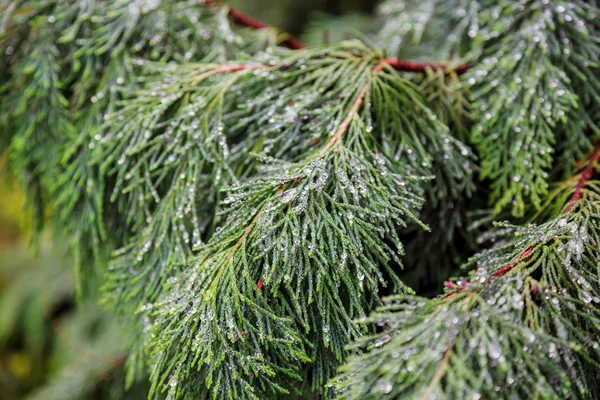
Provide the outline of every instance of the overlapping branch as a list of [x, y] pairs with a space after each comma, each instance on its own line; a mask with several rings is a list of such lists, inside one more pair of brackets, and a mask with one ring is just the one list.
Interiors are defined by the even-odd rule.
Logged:
[[[343, 398], [369, 397], [379, 392], [383, 399], [436, 397], [443, 400], [473, 396], [493, 399], [500, 387], [508, 397], [532, 393], [533, 387], [543, 396], [568, 397], [574, 394], [583, 398], [596, 398], [599, 389], [587, 372], [599, 368], [600, 346], [598, 342], [600, 315], [597, 306], [600, 301], [600, 287], [597, 276], [600, 256], [597, 250], [600, 216], [600, 186], [593, 179], [600, 153], [600, 146], [595, 146], [575, 184], [561, 187], [564, 192], [572, 191], [571, 196], [566, 196], [563, 210], [550, 220], [538, 226], [510, 227], [515, 234], [505, 244], [475, 257], [469, 264], [478, 266], [470, 278], [447, 284], [448, 294], [436, 299], [400, 296], [390, 298], [385, 307], [368, 318], [365, 322], [386, 324], [387, 328], [382, 332], [358, 341], [356, 346], [366, 350], [365, 354], [353, 356], [334, 383]], [[431, 347], [431, 337], [437, 339]]]

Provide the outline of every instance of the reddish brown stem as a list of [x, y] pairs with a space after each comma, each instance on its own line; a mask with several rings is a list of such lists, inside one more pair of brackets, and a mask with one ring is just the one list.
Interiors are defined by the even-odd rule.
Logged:
[[212, 70], [207, 71], [196, 76], [190, 80], [190, 83], [194, 84], [199, 82], [205, 79], [215, 75], [230, 73], [239, 71], [255, 69], [259, 68], [262, 66], [246, 64], [241, 65], [227, 65], [221, 66]]
[[368, 83], [365, 83], [360, 90], [355, 101], [352, 106], [349, 112], [344, 119], [332, 136], [328, 143], [321, 149], [320, 154], [326, 153], [338, 140], [347, 130], [353, 117], [357, 114], [361, 107], [369, 85]]
[[415, 72], [424, 73], [428, 69], [435, 70], [435, 71], [439, 70], [451, 72], [452, 71], [459, 75], [466, 73], [469, 70], [470, 66], [466, 64], [460, 65], [453, 69], [446, 63], [426, 63], [406, 61], [395, 58], [390, 58], [385, 60], [386, 63], [393, 68], [398, 71], [409, 72]]
[[[352, 119], [358, 113], [362, 106], [365, 97], [369, 87], [369, 82], [366, 82], [361, 88], [355, 100], [348, 113], [338, 128], [334, 133], [328, 143], [321, 149], [320, 154], [326, 153], [338, 140], [347, 130], [349, 126]], [[383, 69], [386, 64], [387, 64], [387, 60], [381, 60], [373, 69], [373, 73], [380, 73]]]
[[563, 212], [565, 214], [571, 211], [574, 206], [583, 196], [583, 190], [588, 181], [591, 180], [594, 174], [594, 163], [599, 161], [600, 157], [600, 143], [594, 147], [594, 150], [588, 161], [586, 166], [582, 172], [579, 180], [575, 188], [574, 193], [571, 198], [567, 206]]
[[516, 262], [503, 267], [495, 271], [491, 276], [497, 277], [501, 277], [505, 275], [513, 269], [523, 261], [527, 261], [531, 259], [533, 250], [535, 249], [535, 246], [531, 246], [520, 255]]

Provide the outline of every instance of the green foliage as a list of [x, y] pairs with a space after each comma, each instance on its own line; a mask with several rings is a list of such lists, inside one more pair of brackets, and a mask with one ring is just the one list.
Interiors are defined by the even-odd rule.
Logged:
[[[474, 249], [475, 234], [466, 230], [468, 206], [476, 203], [475, 186], [469, 176], [465, 176], [460, 185], [452, 185], [453, 179], [445, 174], [444, 168], [439, 168], [449, 162], [449, 154], [442, 154], [433, 163], [433, 173], [436, 178], [427, 184], [425, 194], [426, 204], [420, 215], [421, 220], [433, 228], [428, 232], [411, 226], [404, 232], [402, 238], [406, 243], [404, 263], [408, 270], [401, 272], [401, 278], [415, 290], [422, 293], [426, 291], [439, 292], [441, 283], [458, 270], [465, 254]], [[470, 107], [465, 90], [460, 84], [460, 79], [456, 74], [428, 70], [421, 76], [411, 77], [424, 95], [429, 106], [435, 113], [449, 128], [452, 136], [467, 142], [470, 132], [469, 127]], [[474, 156], [464, 147], [460, 153], [465, 156], [464, 169], [470, 172], [474, 165]]]
[[470, 42], [478, 28], [478, 21], [476, 16], [480, 6], [479, 2], [467, 0], [442, 1], [438, 0], [409, 1], [387, 0], [382, 3], [379, 9], [383, 21], [383, 25], [378, 35], [378, 42], [393, 56], [414, 57], [429, 60], [449, 60], [455, 55], [463, 56], [470, 48]]
[[463, 56], [463, 60], [474, 66], [462, 81], [471, 91], [474, 127], [471, 139], [476, 146], [481, 160], [481, 177], [492, 180], [490, 198], [497, 214], [509, 206], [514, 216], [524, 216], [526, 202], [539, 208], [548, 192], [548, 177], [556, 162], [571, 164], [582, 157], [599, 135], [597, 119], [592, 110], [598, 102], [600, 83], [598, 71], [598, 6], [585, 1], [450, 1], [427, 1], [388, 1], [380, 7], [387, 21], [380, 33], [380, 40], [390, 53], [412, 56], [415, 51], [429, 59], [449, 59], [454, 55]]
[[[597, 170], [597, 146], [578, 176], [572, 177], [575, 162], [586, 155], [599, 139], [598, 5], [580, 0], [526, 0], [384, 1], [380, 10], [381, 31], [371, 39], [339, 41], [291, 51], [276, 44], [289, 38], [273, 29], [249, 29], [231, 24], [260, 25], [219, 4], [189, 0], [81, 2], [19, 0], [0, 4], [0, 79], [0, 145], [10, 153], [10, 168], [20, 175], [39, 224], [48, 216], [71, 245], [80, 307], [72, 329], [75, 336], [98, 324], [89, 345], [100, 352], [97, 364], [77, 359], [37, 397], [127, 396], [120, 390], [149, 377], [149, 398], [255, 399], [300, 396], [355, 398], [501, 398], [500, 389], [510, 398], [595, 398], [598, 394], [599, 277], [597, 252], [600, 184], [592, 179]], [[19, 310], [32, 310], [31, 326], [40, 326], [39, 301], [24, 274], [7, 293], [0, 339], [12, 336]], [[471, 277], [446, 283], [451, 289], [436, 299], [422, 295], [440, 292], [441, 284], [473, 251], [481, 251], [465, 265]], [[117, 337], [113, 321], [93, 306], [99, 287], [102, 304], [128, 329], [128, 335]], [[502, 223], [477, 238], [486, 222], [511, 212], [521, 226]], [[387, 56], [443, 62], [407, 69], [405, 62]], [[71, 287], [71, 278], [57, 273], [58, 288]], [[536, 225], [527, 225], [524, 215], [535, 215]], [[488, 250], [481, 244], [490, 237], [495, 244]], [[126, 358], [127, 377], [120, 368]]]
[[556, 142], [561, 143], [562, 154], [558, 158], [562, 163], [572, 164], [591, 148], [591, 142], [600, 132], [589, 116], [587, 108], [599, 99], [600, 87], [598, 68], [600, 49], [597, 39], [600, 26], [596, 17], [598, 10], [584, 1], [537, 1], [520, 3], [510, 2], [481, 2], [480, 31], [474, 40], [482, 42], [478, 66], [471, 71], [468, 81], [471, 86], [476, 107], [473, 141], [477, 144], [482, 160], [481, 166], [482, 178], [488, 177], [494, 181], [491, 187], [496, 212], [511, 204], [514, 215], [523, 216], [526, 201], [539, 208], [547, 191], [548, 172], [552, 169]]
[[[598, 279], [600, 256], [598, 249], [600, 208], [600, 188], [598, 180], [587, 183], [582, 199], [574, 203], [568, 202], [560, 213], [545, 223], [523, 227], [504, 225], [512, 231], [497, 248], [475, 257], [469, 262], [477, 267], [468, 280], [459, 281], [457, 288], [436, 299], [401, 296], [389, 298], [385, 306], [363, 322], [386, 325], [383, 331], [361, 339], [354, 345], [367, 351], [353, 357], [342, 367], [342, 375], [334, 381], [340, 392], [340, 398], [434, 398], [439, 399], [474, 398], [596, 398], [600, 389], [597, 384], [600, 350], [598, 339], [600, 332], [600, 283]], [[563, 198], [577, 190], [571, 185], [565, 185]]]
[[[366, 314], [377, 300], [378, 287], [391, 281], [398, 291], [408, 290], [395, 276], [389, 262], [401, 263], [396, 253], [403, 253], [396, 226], [405, 226], [421, 206], [422, 183], [413, 171], [431, 166], [435, 157], [459, 160], [469, 151], [447, 134], [447, 129], [422, 102], [416, 88], [393, 72], [379, 66], [380, 57], [356, 42], [304, 51], [272, 53], [261, 64], [187, 65], [155, 71], [149, 64], [143, 87], [122, 104], [121, 110], [107, 120], [101, 169], [116, 172], [116, 188], [136, 198], [131, 215], [138, 211], [137, 222], [150, 221], [138, 239], [115, 253], [106, 299], [143, 321], [149, 317], [152, 356], [157, 364], [152, 376], [158, 391], [170, 381], [169, 393], [175, 397], [200, 395], [233, 398], [257, 396], [255, 389], [269, 393], [283, 390], [284, 382], [271, 377], [275, 372], [296, 377], [305, 361], [315, 364], [310, 380], [316, 388], [327, 380], [344, 357], [344, 343], [361, 334], [352, 319]], [[437, 165], [452, 190], [468, 181], [471, 172], [467, 163]], [[198, 226], [209, 227], [221, 218], [221, 224], [205, 244], [199, 240], [208, 233], [199, 231]], [[194, 369], [199, 370], [206, 386], [183, 380]], [[218, 205], [219, 191], [225, 184], [229, 197]], [[203, 193], [203, 208], [195, 208], [197, 193]], [[132, 276], [131, 265], [139, 267]]]
[[119, 99], [118, 88], [136, 88], [137, 69], [136, 57], [163, 62], [192, 60], [221, 61], [255, 52], [276, 40], [270, 32], [243, 33], [231, 27], [224, 10], [214, 12], [195, 1], [140, 2], [123, 0], [111, 2], [80, 1], [72, 2], [21, 0], [7, 4], [0, 43], [6, 56], [6, 78], [2, 87], [0, 127], [11, 142], [11, 155], [15, 162], [14, 169], [24, 175], [22, 183], [33, 192], [28, 197], [40, 218], [46, 197], [57, 212], [60, 228], [71, 232], [76, 239], [74, 244], [77, 266], [92, 255], [98, 260], [103, 242], [112, 242], [113, 246], [122, 243], [133, 227], [123, 222], [122, 206], [108, 204], [108, 195], [113, 189], [113, 182], [100, 172], [93, 161], [95, 142], [106, 114], [114, 110]]

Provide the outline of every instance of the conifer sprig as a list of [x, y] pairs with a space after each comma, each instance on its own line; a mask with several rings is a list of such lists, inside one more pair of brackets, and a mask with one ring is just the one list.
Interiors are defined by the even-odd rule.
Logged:
[[[259, 54], [247, 64], [206, 64], [244, 53], [248, 46], [227, 29], [223, 34], [227, 47], [216, 36], [211, 48], [192, 53], [194, 39], [183, 33], [165, 43], [161, 34], [143, 33], [165, 25], [187, 25], [197, 13], [184, 13], [181, 7], [167, 14], [159, 7], [140, 10], [136, 5], [117, 2], [104, 9], [82, 3], [75, 5], [51, 3], [47, 23], [52, 27], [46, 38], [58, 35], [61, 52], [73, 54], [74, 68], [60, 71], [74, 84], [68, 117], [84, 130], [78, 138], [59, 138], [55, 144], [66, 151], [54, 168], [67, 168], [51, 189], [62, 218], [77, 235], [78, 260], [83, 260], [91, 249], [99, 259], [99, 249], [110, 235], [116, 245], [124, 244], [111, 261], [105, 301], [135, 319], [138, 334], [151, 322], [148, 312], [168, 281], [172, 283], [179, 270], [192, 262], [193, 247], [212, 234], [221, 221], [216, 210], [222, 186], [262, 174], [257, 163], [248, 159], [251, 152], [265, 153], [303, 170], [306, 181], [320, 187], [322, 179], [308, 173], [308, 165], [316, 165], [315, 171], [349, 163], [340, 156], [325, 163], [320, 159], [339, 147], [338, 140], [352, 125], [352, 132], [380, 130], [380, 137], [352, 135], [344, 154], [370, 166], [367, 173], [385, 175], [393, 163], [393, 173], [372, 183], [386, 182], [390, 189], [407, 186], [410, 191], [401, 191], [384, 202], [373, 203], [377, 212], [365, 207], [363, 218], [374, 219], [362, 228], [372, 230], [362, 236], [375, 248], [367, 271], [361, 273], [374, 288], [387, 282], [382, 269], [399, 288], [401, 284], [388, 267], [380, 268], [377, 262], [390, 257], [399, 264], [395, 251], [402, 251], [392, 221], [384, 228], [375, 228], [373, 221], [397, 210], [413, 218], [421, 203], [418, 182], [409, 176], [415, 170], [429, 169], [443, 154], [453, 160], [462, 158], [467, 150], [448, 136], [446, 130], [422, 104], [417, 89], [391, 75], [389, 67], [404, 68], [398, 60], [377, 66], [382, 57], [356, 44], [338, 48], [313, 50], [292, 55], [278, 52]], [[325, 334], [303, 339], [307, 343], [318, 343], [310, 358], [316, 363], [313, 385], [327, 380], [343, 357], [343, 347], [348, 338], [358, 336], [352, 316], [366, 313], [377, 297], [361, 288], [350, 292], [354, 303], [346, 304], [340, 297], [329, 299], [335, 326], [332, 340]], [[370, 94], [381, 104], [390, 96], [413, 111], [415, 103], [422, 114], [407, 112], [399, 123], [391, 119], [398, 111], [392, 108], [374, 109], [365, 101]], [[225, 27], [224, 13], [241, 23], [250, 21], [229, 10], [210, 6], [208, 14], [196, 9], [209, 25], [216, 17]], [[361, 166], [350, 165], [343, 171], [349, 184], [368, 184], [360, 180]], [[202, 59], [204, 63], [175, 69], [162, 63], [170, 59], [181, 61], [190, 58]], [[463, 164], [447, 168], [460, 186], [470, 170]], [[320, 332], [322, 321], [307, 322], [307, 311], [298, 326]], [[377, 233], [390, 236], [393, 246], [376, 244], [371, 238]], [[259, 383], [259, 390], [280, 391], [278, 382]], [[365, 187], [346, 192], [358, 204]], [[254, 389], [231, 377], [239, 386], [232, 390], [252, 393]], [[143, 365], [144, 350], [134, 351], [132, 359]], [[364, 79], [374, 73], [383, 77], [372, 84]], [[102, 78], [94, 83], [81, 79], [101, 73]], [[311, 284], [320, 289], [320, 276], [311, 276]], [[276, 337], [293, 337], [281, 326]], [[136, 36], [153, 38], [148, 42], [130, 42]], [[325, 219], [327, 208], [322, 206], [315, 215]], [[198, 207], [198, 193], [206, 195], [205, 202]], [[87, 281], [86, 271], [81, 269], [79, 282]], [[257, 314], [249, 318], [272, 318], [271, 314]], [[158, 373], [154, 375], [157, 386], [165, 376]], [[322, 153], [307, 156], [321, 144]], [[256, 28], [264, 29], [264, 24], [244, 24]], [[403, 224], [400, 213], [391, 220]], [[356, 247], [352, 257], [364, 257]], [[363, 146], [376, 146], [363, 155]], [[342, 241], [346, 246], [353, 243], [347, 236]], [[274, 69], [280, 80], [273, 83]], [[359, 210], [348, 208], [348, 215]], [[123, 103], [119, 99], [136, 97]], [[81, 39], [82, 32], [92, 33]], [[337, 256], [335, 252], [320, 257]]]
[[[510, 204], [515, 215], [524, 215], [525, 201], [530, 201], [539, 208], [547, 191], [548, 174], [552, 167], [556, 143], [568, 143], [560, 157], [560, 162], [572, 164], [591, 147], [590, 137], [592, 132], [597, 136], [598, 129], [588, 113], [589, 98], [598, 98], [600, 83], [597, 72], [600, 50], [597, 40], [598, 26], [596, 15], [599, 11], [592, 5], [582, 1], [536, 1], [522, 2], [481, 3], [481, 12], [477, 15], [481, 23], [480, 32], [474, 40], [483, 39], [477, 68], [472, 70], [468, 79], [476, 106], [474, 116], [476, 123], [473, 139], [478, 146], [482, 161], [481, 166], [482, 177], [494, 179], [492, 199], [496, 200], [496, 212]], [[507, 150], [498, 152], [498, 145]], [[508, 45], [509, 41], [517, 46]], [[581, 90], [585, 86], [585, 95]]]
[[[526, 201], [540, 208], [548, 191], [548, 178], [555, 165], [571, 165], [589, 151], [599, 132], [593, 112], [600, 88], [598, 77], [598, 8], [596, 4], [584, 1], [462, 1], [394, 1], [385, 2], [381, 8], [386, 22], [380, 33], [380, 40], [394, 54], [410, 55], [412, 51], [444, 58], [458, 57], [471, 66], [469, 73], [461, 79], [471, 92], [474, 126], [472, 138], [481, 160], [481, 177], [492, 179], [492, 197], [496, 214], [509, 207], [515, 216], [524, 216]], [[504, 151], [496, 151], [500, 143]], [[571, 173], [568, 167], [563, 173]]]

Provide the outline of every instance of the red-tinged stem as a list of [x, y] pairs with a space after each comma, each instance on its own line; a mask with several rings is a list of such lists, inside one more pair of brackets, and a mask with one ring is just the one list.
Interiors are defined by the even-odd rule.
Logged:
[[442, 296], [442, 298], [447, 300], [452, 298], [457, 295], [457, 294], [462, 293], [469, 289], [470, 285], [468, 281], [464, 280], [461, 280], [455, 283], [451, 281], [445, 281], [443, 286], [452, 291]]
[[453, 69], [449, 65], [445, 63], [428, 63], [414, 62], [402, 60], [395, 58], [390, 58], [385, 60], [386, 64], [390, 66], [394, 69], [398, 71], [409, 72], [414, 72], [423, 73], [430, 69], [435, 71], [439, 70], [451, 72], [454, 72], [459, 75], [466, 73], [470, 68], [470, 66], [466, 64], [461, 65]]
[[224, 65], [219, 67], [212, 70], [207, 71], [198, 75], [191, 79], [191, 83], [196, 83], [202, 81], [207, 78], [216, 75], [234, 72], [245, 70], [251, 70], [264, 67], [261, 65], [241, 64], [243, 65]]
[[[583, 195], [583, 191], [586, 185], [594, 176], [594, 164], [600, 160], [600, 142], [594, 148], [593, 152], [588, 159], [586, 165], [581, 173], [573, 194], [567, 206], [562, 214], [566, 214], [570, 212], [578, 201], [582, 199]], [[501, 277], [507, 274], [520, 264], [520, 263], [529, 261], [533, 255], [533, 251], [536, 249], [537, 245], [533, 245], [526, 250], [518, 257], [516, 261], [499, 269], [492, 273], [492, 277]], [[448, 299], [453, 297], [457, 294], [466, 291], [469, 286], [459, 282], [458, 284], [448, 281], [444, 283], [445, 287], [451, 290], [456, 289], [444, 296], [444, 299]]]
[[567, 206], [563, 212], [563, 214], [569, 213], [577, 202], [583, 197], [583, 190], [588, 181], [592, 179], [594, 175], [594, 164], [600, 160], [600, 143], [594, 147], [594, 150], [588, 161], [586, 166], [582, 172], [579, 180], [575, 188], [574, 193], [571, 198]]
[[356, 99], [347, 115], [334, 133], [331, 138], [325, 146], [321, 149], [320, 153], [321, 155], [327, 152], [339, 139], [347, 130], [353, 117], [357, 114], [361, 107], [365, 96], [368, 89], [369, 84], [368, 82], [363, 85], [358, 94]]
[[[366, 82], [361, 88], [355, 100], [348, 113], [342, 122], [332, 136], [328, 143], [323, 147], [319, 153], [321, 155], [327, 152], [339, 139], [347, 130], [349, 126], [352, 119], [359, 111], [362, 106], [364, 99], [369, 87], [369, 82]], [[387, 63], [387, 60], [381, 60], [373, 69], [373, 73], [380, 73], [383, 69]]]
[[505, 275], [513, 269], [523, 261], [525, 262], [532, 258], [532, 253], [536, 246], [531, 246], [520, 255], [516, 262], [503, 267], [493, 273], [492, 272], [492, 276], [497, 277], [501, 277]]
[[[270, 26], [264, 22], [251, 17], [242, 13], [234, 8], [230, 8], [228, 14], [237, 24], [248, 27], [254, 29], [262, 29], [267, 28]], [[290, 36], [282, 40], [281, 44], [293, 50], [303, 49], [307, 47], [304, 43], [295, 38]]]
[[[396, 70], [411, 72], [423, 72], [428, 68], [436, 70], [447, 70], [448, 66], [444, 64], [418, 63], [403, 61], [394, 58], [381, 60], [373, 69], [373, 73], [381, 73], [386, 66], [390, 66]], [[321, 149], [320, 154], [323, 154], [329, 150], [347, 130], [352, 119], [359, 111], [362, 105], [369, 86], [369, 82], [366, 82], [361, 88], [350, 110], [338, 128], [334, 133], [328, 143]], [[464, 73], [469, 68], [465, 65], [463, 65], [454, 70], [457, 74]]]
[[[321, 150], [319, 154], [325, 154], [339, 139], [347, 130], [351, 122], [352, 118], [354, 118], [361, 108], [369, 86], [369, 82], [366, 82], [361, 88], [355, 100], [348, 113], [328, 142]], [[265, 66], [245, 64], [239, 65], [224, 65], [209, 71], [200, 74], [191, 80], [192, 83], [199, 82], [211, 76], [245, 70], [250, 70], [263, 67], [267, 68], [270, 66]], [[395, 59], [383, 59], [373, 69], [373, 73], [381, 73], [387, 65], [395, 69], [408, 65], [414, 65], [414, 63], [405, 62]], [[448, 68], [439, 64], [422, 64], [428, 66], [425, 68], [439, 69]], [[456, 72], [459, 73], [457, 68]]]

